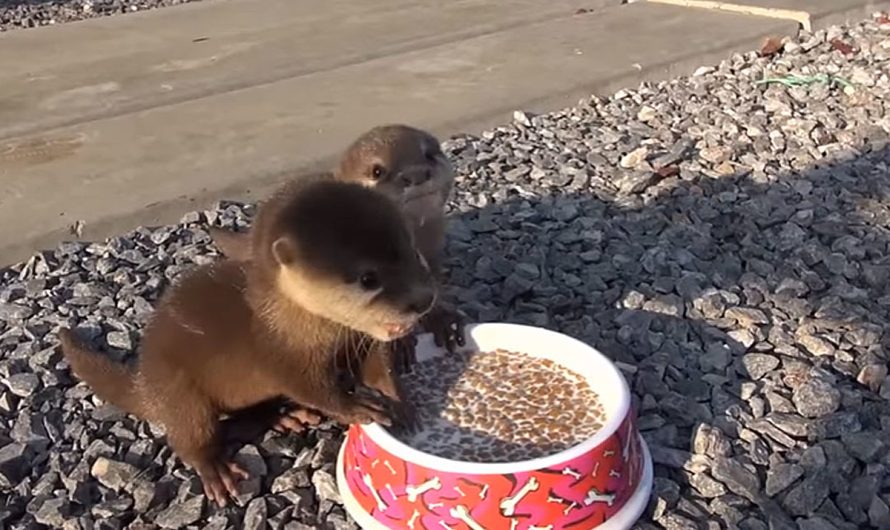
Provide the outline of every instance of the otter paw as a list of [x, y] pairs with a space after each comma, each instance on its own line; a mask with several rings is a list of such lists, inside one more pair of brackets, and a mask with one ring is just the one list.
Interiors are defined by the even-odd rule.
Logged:
[[393, 427], [400, 432], [407, 435], [415, 433], [420, 428], [420, 421], [415, 408], [410, 404], [406, 402], [398, 402], [393, 404], [395, 421]]
[[238, 493], [237, 488], [237, 481], [249, 478], [248, 473], [236, 463], [232, 462], [221, 462], [215, 462], [198, 471], [199, 476], [202, 482], [205, 494], [211, 502], [215, 503], [221, 508], [226, 506], [230, 498], [233, 499], [237, 498]]
[[423, 322], [424, 328], [433, 335], [434, 343], [439, 347], [445, 347], [449, 353], [453, 353], [457, 347], [461, 347], [465, 345], [464, 326], [465, 325], [464, 316], [456, 310], [439, 306], [424, 317]]
[[416, 361], [416, 351], [417, 339], [415, 335], [410, 334], [391, 342], [391, 349], [393, 357], [393, 362], [396, 373], [401, 374], [411, 373], [412, 366]]
[[365, 387], [359, 387], [353, 397], [353, 402], [348, 411], [344, 416], [345, 423], [352, 424], [361, 424], [378, 423], [388, 427], [393, 424], [393, 408], [390, 400], [375, 390]]
[[305, 409], [297, 408], [285, 412], [277, 419], [273, 427], [276, 432], [285, 433], [289, 431], [299, 434], [304, 432], [307, 426], [315, 426], [319, 424], [322, 419], [320, 415]]

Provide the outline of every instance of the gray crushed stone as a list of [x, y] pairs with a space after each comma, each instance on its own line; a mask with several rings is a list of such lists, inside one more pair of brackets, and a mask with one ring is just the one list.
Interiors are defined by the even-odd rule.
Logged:
[[192, 2], [197, 0], [0, 0], [0, 32], [12, 30], [33, 28], [99, 17], [131, 13]]
[[[890, 527], [890, 334], [890, 200], [890, 77], [890, 28], [869, 21], [800, 36], [772, 58], [743, 53], [689, 76], [587, 100], [572, 108], [539, 117], [517, 111], [513, 123], [478, 135], [452, 138], [444, 146], [460, 173], [449, 209], [449, 295], [475, 321], [510, 321], [554, 328], [589, 342], [624, 366], [640, 412], [639, 424], [656, 462], [654, 495], [638, 529], [845, 529]], [[238, 455], [257, 477], [244, 487], [240, 506], [218, 511], [205, 501], [195, 474], [174, 458], [154, 428], [98, 403], [84, 385], [75, 385], [55, 346], [58, 325], [79, 324], [98, 346], [125, 360], [136, 343], [158, 294], [186, 268], [218, 259], [204, 228], [210, 225], [245, 228], [254, 212], [251, 205], [223, 203], [213, 210], [189, 213], [179, 225], [140, 229], [101, 243], [66, 243], [0, 273], [0, 484], [5, 498], [0, 515], [7, 528], [213, 528], [354, 529], [333, 486], [333, 461], [343, 431], [328, 423], [301, 436], [268, 434]], [[756, 83], [759, 79], [789, 75], [838, 75], [854, 85], [819, 82], [801, 86]]]

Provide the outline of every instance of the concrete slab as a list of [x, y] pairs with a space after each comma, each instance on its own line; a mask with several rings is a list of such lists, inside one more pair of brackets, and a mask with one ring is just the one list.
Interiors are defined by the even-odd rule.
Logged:
[[[734, 51], [754, 49], [766, 35], [794, 34], [796, 25], [782, 21], [649, 4], [637, 3], [588, 14], [543, 20], [413, 51], [402, 51], [344, 65], [318, 69], [283, 79], [97, 119], [0, 141], [0, 263], [9, 263], [69, 237], [68, 227], [79, 220], [85, 222], [84, 238], [95, 239], [138, 225], [173, 221], [187, 209], [199, 208], [221, 198], [261, 197], [290, 174], [327, 165], [359, 132], [377, 123], [402, 121], [431, 129], [440, 135], [473, 130], [507, 120], [512, 110], [546, 111], [568, 105], [592, 93], [604, 93], [648, 79], [659, 79], [692, 71], [696, 66], [716, 62]], [[107, 78], [97, 73], [94, 78], [84, 75], [80, 83], [100, 84]], [[181, 42], [197, 34], [191, 31], [181, 34]], [[154, 55], [146, 63], [158, 64]]]
[[327, 0], [322, 7], [310, 0], [209, 0], [112, 19], [96, 19], [54, 27], [0, 34], [0, 139], [66, 125], [171, 104], [348, 65], [404, 51], [413, 51], [546, 20], [571, 17], [578, 9], [620, 4], [620, 0], [516, 0], [502, 1], [460, 0], [444, 3], [433, 0], [377, 0], [368, 3], [351, 0]]
[[821, 29], [834, 24], [859, 21], [875, 12], [890, 8], [890, 1], [886, 0], [729, 0], [725, 1], [715, 0], [644, 0], [649, 2], [693, 8], [717, 10], [733, 13], [795, 21], [808, 31]]

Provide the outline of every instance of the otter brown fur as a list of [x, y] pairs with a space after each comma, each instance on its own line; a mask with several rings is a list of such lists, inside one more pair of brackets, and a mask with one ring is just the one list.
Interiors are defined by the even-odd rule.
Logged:
[[[383, 192], [399, 204], [414, 235], [415, 244], [429, 264], [432, 271], [440, 278], [445, 239], [445, 205], [451, 193], [455, 176], [453, 167], [440, 148], [440, 142], [429, 132], [402, 124], [376, 126], [361, 135], [349, 146], [342, 156], [335, 174], [338, 180], [356, 182]], [[436, 344], [451, 350], [464, 344], [462, 317], [456, 310], [440, 303], [424, 319], [423, 326], [434, 335]], [[212, 227], [208, 229], [212, 239], [223, 255], [231, 259], [249, 261], [251, 254], [248, 235]], [[402, 350], [402, 365], [410, 364], [413, 357], [413, 349]]]
[[[401, 400], [388, 342], [405, 335], [435, 302], [436, 292], [431, 273], [416, 249], [402, 215], [391, 199], [369, 188], [319, 175], [292, 182], [261, 207], [252, 233], [252, 258], [249, 262], [228, 260], [195, 268], [169, 289], [161, 299], [144, 334], [137, 367], [126, 367], [86, 348], [68, 328], [60, 331], [61, 347], [75, 374], [88, 383], [98, 396], [146, 420], [162, 425], [176, 454], [199, 473], [208, 496], [222, 506], [236, 492], [235, 479], [247, 474], [222, 454], [219, 418], [281, 397], [345, 423], [377, 422], [387, 425], [410, 419], [410, 413]], [[357, 391], [349, 393], [337, 379], [343, 368], [358, 376]]]

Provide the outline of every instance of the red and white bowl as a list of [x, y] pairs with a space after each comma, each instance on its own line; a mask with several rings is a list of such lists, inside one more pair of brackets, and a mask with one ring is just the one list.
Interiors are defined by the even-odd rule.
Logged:
[[[646, 506], [652, 486], [652, 464], [647, 447], [637, 431], [627, 383], [621, 373], [604, 355], [576, 339], [545, 329], [505, 323], [492, 323], [467, 326], [467, 348], [473, 351], [492, 351], [499, 348], [550, 359], [584, 376], [598, 394], [607, 416], [604, 426], [596, 435], [573, 447], [545, 457], [512, 463], [473, 463], [442, 458], [416, 450], [396, 439], [379, 425], [351, 426], [337, 461], [338, 486], [347, 511], [364, 530], [483, 530], [624, 530], [632, 527]], [[448, 354], [434, 345], [429, 335], [418, 337], [417, 360]]]

